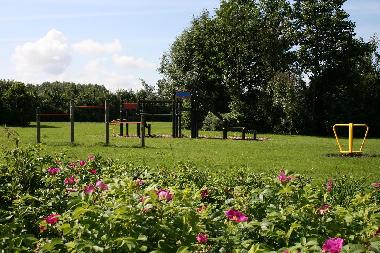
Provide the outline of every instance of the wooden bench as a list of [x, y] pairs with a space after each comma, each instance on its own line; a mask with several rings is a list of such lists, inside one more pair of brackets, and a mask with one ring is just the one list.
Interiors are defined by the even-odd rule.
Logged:
[[227, 139], [227, 137], [228, 131], [239, 132], [241, 132], [241, 136], [242, 140], [245, 140], [246, 138], [246, 134], [253, 134], [253, 140], [257, 140], [257, 131], [255, 130], [250, 130], [245, 127], [224, 127], [223, 130], [223, 139]]

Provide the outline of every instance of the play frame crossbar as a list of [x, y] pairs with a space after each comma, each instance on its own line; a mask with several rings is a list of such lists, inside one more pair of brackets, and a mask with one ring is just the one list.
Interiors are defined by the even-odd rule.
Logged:
[[[343, 154], [358, 154], [362, 153], [365, 141], [368, 134], [369, 128], [366, 124], [356, 124], [351, 123], [347, 124], [335, 124], [333, 127], [334, 134], [339, 148], [339, 152]], [[336, 131], [336, 127], [348, 127], [349, 129], [349, 149], [347, 150], [343, 150], [343, 147], [339, 141], [339, 139]], [[366, 129], [366, 131], [362, 142], [359, 150], [358, 151], [354, 151], [353, 149], [353, 145], [354, 133], [353, 131], [354, 127], [365, 127]]]

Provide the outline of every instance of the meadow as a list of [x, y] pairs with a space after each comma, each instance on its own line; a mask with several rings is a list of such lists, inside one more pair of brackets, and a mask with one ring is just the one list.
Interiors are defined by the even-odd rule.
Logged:
[[[199, 139], [188, 139], [189, 133], [186, 129], [183, 133], [187, 138], [176, 139], [170, 138], [171, 124], [163, 122], [152, 122], [152, 135], [165, 135], [165, 138], [146, 138], [146, 147], [141, 149], [139, 137], [112, 137], [112, 133], [119, 134], [119, 126], [111, 127], [110, 145], [105, 147], [105, 127], [103, 123], [75, 123], [75, 145], [70, 145], [70, 131], [68, 122], [43, 122], [41, 132], [42, 145], [45, 152], [50, 154], [64, 152], [70, 159], [77, 160], [85, 157], [89, 154], [99, 154], [104, 158], [110, 158], [116, 161], [142, 166], [168, 168], [173, 168], [179, 163], [190, 163], [203, 170], [210, 170], [224, 172], [240, 168], [250, 172], [274, 174], [283, 169], [311, 177], [317, 181], [322, 181], [329, 177], [335, 177], [341, 175], [350, 175], [354, 177], [364, 177], [369, 182], [380, 179], [380, 140], [372, 138], [367, 139], [364, 149], [364, 155], [360, 157], [343, 157], [339, 155], [338, 148], [333, 134], [329, 137], [319, 137], [288, 135], [258, 134], [259, 140], [234, 140], [233, 137], [240, 137], [240, 133], [229, 133], [229, 140], [221, 140], [222, 133], [201, 131]], [[32, 123], [30, 127], [22, 128], [9, 128], [18, 133], [21, 146], [36, 144], [36, 126]], [[13, 145], [13, 141], [7, 138], [5, 132], [0, 137], [1, 149], [7, 149]], [[136, 128], [132, 124], [129, 131], [131, 136], [136, 135]], [[357, 150], [362, 140], [358, 137], [355, 141], [355, 146]], [[347, 149], [347, 139], [343, 139], [342, 142]]]

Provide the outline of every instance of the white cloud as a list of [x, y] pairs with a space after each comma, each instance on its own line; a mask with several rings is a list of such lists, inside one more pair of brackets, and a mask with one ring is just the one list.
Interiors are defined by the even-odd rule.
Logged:
[[154, 68], [154, 64], [151, 63], [147, 61], [142, 58], [136, 58], [129, 56], [127, 56], [113, 55], [112, 59], [115, 64], [119, 66], [127, 69], [132, 68], [141, 68], [150, 69]]
[[72, 48], [76, 51], [83, 54], [90, 55], [110, 54], [121, 51], [122, 47], [120, 41], [116, 39], [109, 43], [100, 43], [90, 39], [88, 39], [83, 41], [76, 43], [72, 45]]
[[108, 69], [107, 66], [109, 66], [107, 58], [99, 58], [94, 60], [89, 61], [84, 67], [82, 73], [73, 81], [84, 83], [96, 83], [104, 86], [113, 91], [120, 89], [136, 89], [141, 85], [139, 79], [132, 74], [122, 74]]
[[62, 74], [71, 63], [71, 56], [69, 46], [66, 38], [62, 32], [52, 29], [42, 38], [34, 42], [28, 42], [22, 45], [16, 47], [12, 57], [13, 61], [15, 64], [17, 72], [27, 75], [33, 72], [40, 71], [48, 74], [57, 75]]

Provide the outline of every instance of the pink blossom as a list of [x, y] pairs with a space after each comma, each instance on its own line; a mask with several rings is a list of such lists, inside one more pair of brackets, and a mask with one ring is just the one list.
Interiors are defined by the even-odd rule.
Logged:
[[51, 168], [47, 168], [49, 169], [47, 170], [50, 175], [55, 175], [59, 173], [60, 172], [60, 168], [53, 167], [49, 167]]
[[91, 155], [88, 155], [87, 160], [90, 161], [94, 161], [95, 160], [95, 156], [93, 154], [89, 154]]
[[333, 190], [333, 180], [330, 178], [329, 178], [326, 184], [326, 189], [329, 193], [330, 192]]
[[206, 244], [208, 241], [208, 235], [204, 233], [199, 233], [196, 237], [197, 242], [200, 244]]
[[285, 183], [286, 183], [292, 180], [294, 178], [291, 176], [287, 176], [284, 170], [280, 170], [280, 172], [277, 178], [278, 178], [279, 181], [284, 184]]
[[76, 163], [74, 162], [70, 162], [68, 165], [68, 167], [72, 169], [76, 168]]
[[331, 207], [330, 205], [325, 203], [326, 204], [324, 204], [319, 208], [318, 208], [317, 212], [321, 215], [323, 215], [328, 212], [329, 212], [329, 211]]
[[84, 191], [86, 194], [90, 194], [94, 192], [95, 191], [95, 187], [91, 184], [86, 186], [85, 187]]
[[142, 179], [139, 178], [135, 180], [136, 185], [139, 186], [143, 186], [145, 183], [146, 182]]
[[173, 199], [173, 195], [169, 190], [161, 189], [160, 190], [156, 192], [158, 196], [159, 200], [166, 200], [168, 202], [172, 200]]
[[325, 241], [322, 247], [322, 252], [327, 253], [325, 252], [334, 253], [340, 253], [342, 249], [344, 241], [343, 239], [339, 238], [329, 238], [329, 239]]
[[206, 205], [201, 205], [203, 206], [200, 206], [195, 210], [199, 213], [201, 213], [206, 210], [208, 206]]
[[52, 225], [58, 222], [58, 217], [60, 217], [60, 215], [56, 213], [52, 213], [54, 214], [51, 214], [45, 218], [45, 220], [47, 223]]
[[226, 210], [225, 214], [229, 220], [231, 220], [237, 222], [244, 222], [248, 220], [248, 217], [239, 211], [238, 211], [234, 209], [231, 209], [227, 211]]
[[207, 188], [202, 190], [201, 191], [201, 197], [202, 199], [206, 199], [209, 195], [208, 189]]
[[375, 231], [375, 236], [380, 236], [380, 228], [379, 226], [376, 232]]
[[380, 182], [376, 182], [371, 184], [374, 188], [379, 189], [380, 187]]
[[103, 182], [99, 180], [97, 180], [95, 186], [100, 189], [104, 191], [107, 190], [108, 190], [108, 185]]
[[64, 180], [64, 184], [69, 185], [75, 184], [78, 180], [74, 178], [76, 177], [73, 176], [68, 177], [70, 178], [65, 178]]
[[96, 169], [92, 169], [88, 171], [90, 172], [90, 173], [94, 175], [97, 174], [97, 170]]
[[86, 165], [86, 161], [82, 160], [79, 161], [80, 166], [85, 166]]

